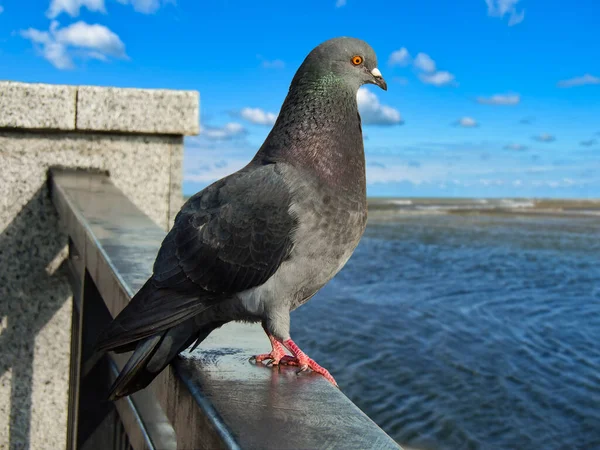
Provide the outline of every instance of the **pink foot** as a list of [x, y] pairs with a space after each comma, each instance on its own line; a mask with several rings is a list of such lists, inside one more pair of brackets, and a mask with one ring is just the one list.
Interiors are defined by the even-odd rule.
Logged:
[[251, 359], [259, 363], [266, 360], [270, 360], [268, 365], [277, 365], [281, 362], [279, 361], [286, 356], [285, 350], [281, 343], [271, 336], [269, 336], [271, 343], [272, 347], [272, 351], [269, 353], [261, 354], [253, 356]]
[[[335, 386], [338, 387], [338, 386], [335, 380], [331, 375], [328, 370], [322, 367], [309, 357], [290, 339], [283, 342], [283, 344], [294, 356], [296, 358], [290, 357], [285, 357], [286, 364], [292, 365], [296, 365], [300, 367], [299, 373], [307, 370], [310, 368], [313, 372], [321, 374], [321, 375]], [[295, 363], [291, 362], [295, 359]]]
[[296, 366], [300, 366], [298, 359], [295, 356], [285, 355], [281, 358], [280, 363], [280, 365]]

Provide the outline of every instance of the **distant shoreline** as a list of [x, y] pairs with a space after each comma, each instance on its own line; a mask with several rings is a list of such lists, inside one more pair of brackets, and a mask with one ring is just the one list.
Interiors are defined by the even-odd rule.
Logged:
[[449, 214], [474, 215], [481, 214], [539, 216], [576, 217], [600, 217], [600, 200], [582, 199], [548, 199], [526, 198], [393, 198], [368, 198], [369, 212], [379, 215], [416, 214]]
[[[376, 218], [391, 218], [397, 215], [457, 214], [462, 215], [506, 215], [568, 217], [587, 217], [600, 218], [600, 199], [561, 199], [539, 198], [444, 198], [422, 197], [368, 197], [369, 212]], [[185, 201], [191, 196], [184, 196]]]

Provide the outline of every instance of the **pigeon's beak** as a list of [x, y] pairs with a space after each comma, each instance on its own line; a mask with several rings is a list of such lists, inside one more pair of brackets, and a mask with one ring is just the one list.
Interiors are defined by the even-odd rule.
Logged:
[[378, 68], [374, 68], [371, 72], [371, 73], [374, 78], [374, 84], [378, 85], [380, 87], [384, 90], [387, 91], [387, 84], [383, 78], [382, 74]]

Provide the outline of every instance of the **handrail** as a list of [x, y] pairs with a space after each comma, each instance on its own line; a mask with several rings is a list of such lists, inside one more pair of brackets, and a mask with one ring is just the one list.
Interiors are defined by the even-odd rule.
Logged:
[[[215, 331], [193, 352], [185, 352], [160, 374], [148, 388], [115, 403], [130, 445], [134, 448], [168, 448], [189, 449], [203, 448], [252, 449], [318, 448], [335, 449], [399, 449], [398, 445], [340, 391], [318, 375], [296, 376], [293, 368], [274, 369], [248, 363], [249, 356], [264, 351], [269, 344], [259, 326], [231, 323]], [[74, 317], [75, 336], [70, 399], [70, 448], [77, 448], [94, 433], [88, 431], [82, 438], [82, 430], [94, 422], [82, 415], [82, 399], [101, 384], [102, 376], [81, 373], [81, 365], [90, 354], [91, 330], [95, 333], [120, 311], [151, 274], [152, 264], [165, 233], [136, 207], [111, 181], [106, 173], [57, 169], [51, 172], [50, 183], [53, 200], [70, 241], [69, 263], [71, 268], [78, 318]], [[127, 356], [110, 354], [110, 364], [121, 368]], [[110, 315], [97, 311], [98, 303], [109, 310]], [[97, 382], [91, 389], [89, 377]], [[94, 405], [86, 404], [86, 410], [93, 410]], [[99, 399], [98, 408], [105, 404]]]

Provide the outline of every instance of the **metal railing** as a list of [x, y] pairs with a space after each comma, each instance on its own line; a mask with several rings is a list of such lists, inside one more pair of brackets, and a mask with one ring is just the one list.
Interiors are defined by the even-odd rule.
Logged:
[[160, 374], [148, 388], [113, 403], [106, 400], [109, 387], [128, 356], [110, 353], [93, 366], [84, 364], [92, 354], [92, 348], [98, 334], [125, 305], [151, 274], [152, 265], [165, 233], [136, 207], [112, 182], [107, 173], [54, 169], [49, 178], [52, 198], [69, 238], [69, 267], [74, 296], [68, 430], [68, 448], [73, 449], [190, 449], [211, 448], [276, 449], [293, 448], [316, 449], [399, 449], [398, 445], [341, 392], [319, 376], [296, 376], [293, 368], [282, 367], [276, 370], [247, 362], [250, 355], [265, 351], [269, 344], [259, 326], [231, 323], [214, 332], [193, 353], [185, 352]]

